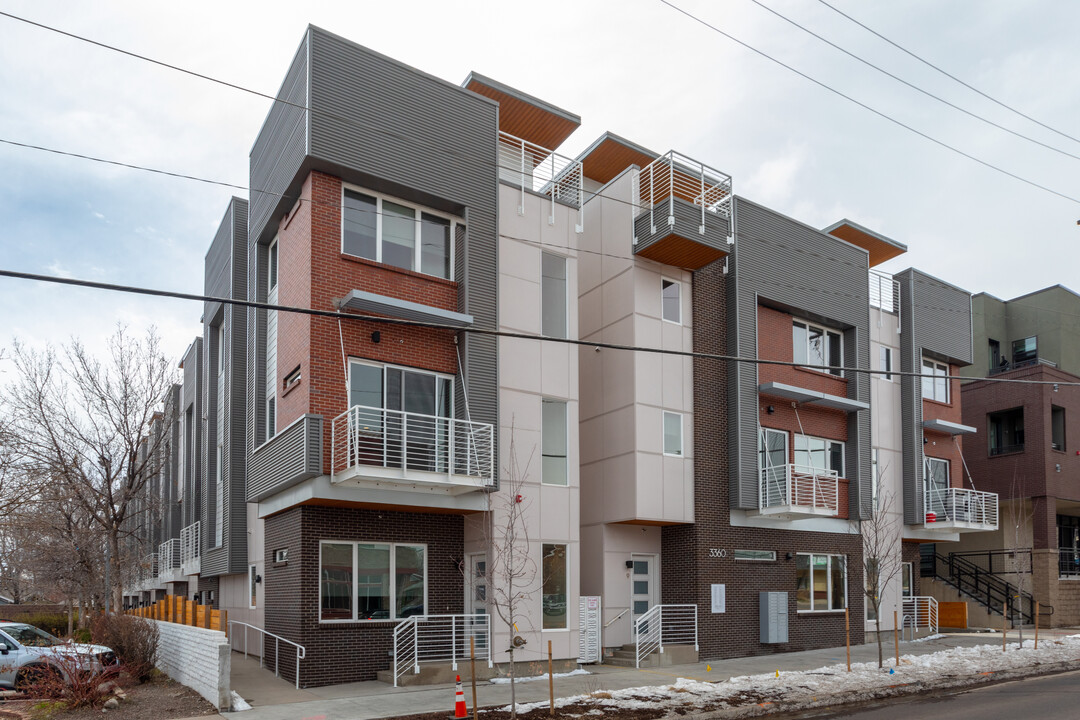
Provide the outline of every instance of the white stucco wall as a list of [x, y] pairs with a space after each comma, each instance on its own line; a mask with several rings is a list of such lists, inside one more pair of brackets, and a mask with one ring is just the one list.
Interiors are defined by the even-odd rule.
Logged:
[[220, 710], [229, 710], [231, 706], [231, 650], [224, 632], [160, 621], [151, 621], [157, 625], [159, 634], [157, 667], [178, 682], [194, 690]]

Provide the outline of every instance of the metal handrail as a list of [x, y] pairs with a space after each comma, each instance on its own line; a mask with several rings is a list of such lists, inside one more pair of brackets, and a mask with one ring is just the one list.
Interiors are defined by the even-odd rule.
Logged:
[[[1018, 611], [1024, 622], [1033, 622], [1035, 600], [1032, 594], [1022, 591], [1015, 585], [1004, 580], [996, 574], [987, 571], [967, 559], [956, 554], [951, 554], [947, 557], [937, 553], [932, 556], [933, 562], [933, 576], [943, 580], [983, 605], [990, 612], [1000, 615], [1005, 605], [1009, 614]], [[1054, 612], [1054, 607], [1039, 602], [1041, 616], [1051, 616]]]
[[996, 493], [954, 487], [930, 489], [928, 483], [924, 483], [924, 496], [926, 500], [924, 515], [924, 526], [929, 528], [941, 527], [950, 523], [965, 522], [984, 526], [988, 530], [995, 530], [998, 525], [998, 497]]
[[839, 476], [837, 471], [790, 463], [762, 468], [759, 490], [759, 508], [765, 508], [790, 505], [826, 509], [834, 513], [839, 512]]
[[275, 676], [280, 678], [280, 655], [279, 651], [281, 641], [295, 647], [296, 653], [295, 687], [299, 689], [299, 677], [300, 661], [306, 658], [306, 647], [253, 625], [244, 622], [228, 620], [229, 631], [228, 635], [231, 649], [236, 652], [234, 644], [235, 634], [232, 626], [244, 626], [244, 643], [243, 652], [246, 659], [248, 652], [248, 629], [254, 630], [260, 633], [260, 668], [265, 665], [265, 637], [272, 637], [275, 641]]
[[450, 482], [456, 477], [466, 477], [481, 481], [486, 486], [494, 485], [494, 430], [492, 425], [459, 419], [365, 406], [355, 405], [334, 419], [332, 426], [331, 451], [332, 471], [335, 475], [353, 467], [370, 466], [427, 472], [445, 475]]
[[397, 624], [393, 633], [393, 663], [394, 687], [398, 686], [398, 678], [411, 669], [414, 674], [420, 673], [420, 662], [450, 662], [453, 670], [457, 670], [458, 662], [469, 658], [471, 638], [477, 659], [486, 661], [492, 667], [490, 616], [484, 613], [467, 614], [445, 614], [408, 617]]
[[662, 604], [653, 606], [634, 621], [635, 651], [635, 667], [640, 668], [641, 661], [657, 650], [662, 654], [665, 645], [687, 645], [692, 643], [696, 652], [698, 648], [698, 629], [697, 606], [692, 604]]
[[180, 568], [180, 540], [176, 537], [160, 544], [158, 554], [159, 560], [158, 567], [159, 575], [163, 575], [169, 572]]
[[655, 209], [662, 203], [670, 200], [666, 222], [670, 226], [674, 225], [674, 199], [678, 198], [686, 202], [700, 207], [701, 221], [699, 232], [705, 234], [706, 212], [730, 218], [732, 199], [732, 179], [729, 175], [673, 150], [658, 157], [638, 173], [638, 193], [637, 204], [642, 212], [648, 211], [650, 219], [650, 232], [656, 233]]
[[192, 564], [201, 557], [201, 521], [197, 521], [192, 524], [185, 527], [181, 530], [180, 539], [181, 568]]
[[560, 201], [578, 209], [577, 232], [583, 232], [584, 177], [582, 163], [536, 144], [500, 130], [499, 135], [499, 178], [520, 185], [521, 198], [518, 213], [525, 214], [525, 192], [529, 191], [550, 197], [550, 209], [549, 224], [555, 224], [555, 201]]
[[935, 635], [939, 630], [938, 617], [938, 603], [935, 597], [928, 596], [910, 596], [902, 599], [902, 610], [906, 617], [910, 616], [913, 620], [913, 627], [929, 627]]
[[895, 314], [899, 313], [900, 284], [891, 275], [872, 269], [869, 272], [869, 303], [872, 308], [877, 308], [883, 311]]

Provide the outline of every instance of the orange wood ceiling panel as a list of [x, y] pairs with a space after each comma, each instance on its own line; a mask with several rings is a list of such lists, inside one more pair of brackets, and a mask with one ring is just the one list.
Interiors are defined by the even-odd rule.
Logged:
[[661, 263], [689, 270], [697, 270], [725, 256], [727, 252], [717, 249], [677, 235], [671, 234], [635, 254]]
[[603, 184], [609, 182], [628, 167], [635, 164], [640, 167], [644, 167], [651, 163], [655, 158], [623, 144], [610, 137], [606, 139], [583, 159], [583, 171], [585, 176]]
[[842, 225], [833, 229], [830, 234], [868, 251], [869, 255], [869, 266], [874, 267], [904, 253], [905, 250], [867, 234], [849, 225]]
[[555, 149], [580, 126], [578, 122], [560, 116], [545, 109], [474, 80], [468, 84], [467, 89], [494, 100], [499, 103], [499, 129], [512, 135], [550, 150]]

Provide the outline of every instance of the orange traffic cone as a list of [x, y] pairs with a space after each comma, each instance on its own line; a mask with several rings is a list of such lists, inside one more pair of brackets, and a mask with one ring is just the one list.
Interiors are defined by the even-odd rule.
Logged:
[[460, 675], [456, 675], [456, 688], [455, 709], [453, 717], [455, 720], [468, 717], [465, 699], [461, 681]]

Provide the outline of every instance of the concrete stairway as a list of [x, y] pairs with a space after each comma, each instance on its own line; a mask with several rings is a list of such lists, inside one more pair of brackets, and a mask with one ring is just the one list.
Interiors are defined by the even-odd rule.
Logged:
[[[648, 667], [652, 668], [694, 663], [698, 662], [698, 652], [692, 645], [665, 645], [662, 652], [655, 651], [642, 660], [641, 667]], [[614, 651], [613, 656], [604, 658], [604, 664], [622, 667], [635, 667], [636, 644], [629, 643]]]

